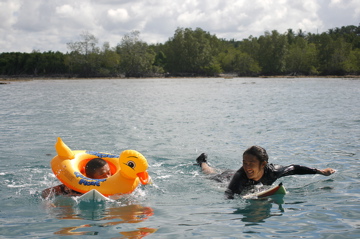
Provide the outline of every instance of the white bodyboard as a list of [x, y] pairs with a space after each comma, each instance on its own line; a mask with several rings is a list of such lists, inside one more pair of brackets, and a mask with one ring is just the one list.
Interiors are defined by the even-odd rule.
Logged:
[[277, 194], [284, 195], [286, 194], [286, 190], [284, 186], [283, 186], [281, 182], [280, 184], [270, 188], [270, 189], [256, 193], [252, 194], [250, 194], [243, 196], [243, 198], [248, 199], [257, 198], [261, 198], [271, 196]]
[[92, 189], [92, 190], [78, 197], [78, 201], [96, 202], [108, 201], [111, 199], [109, 199], [103, 195], [95, 189]]

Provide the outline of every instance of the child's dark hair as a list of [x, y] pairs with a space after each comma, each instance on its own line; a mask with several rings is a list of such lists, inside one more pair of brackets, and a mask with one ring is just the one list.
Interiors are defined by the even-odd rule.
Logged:
[[86, 164], [85, 169], [85, 173], [87, 177], [92, 178], [94, 177], [94, 174], [97, 169], [101, 168], [107, 164], [107, 163], [104, 159], [100, 158], [95, 158], [93, 159], [92, 159]]
[[265, 149], [259, 146], [254, 145], [254, 146], [249, 147], [243, 154], [244, 155], [252, 155], [256, 157], [260, 162], [260, 163], [265, 162], [267, 163], [268, 161], [268, 155]]

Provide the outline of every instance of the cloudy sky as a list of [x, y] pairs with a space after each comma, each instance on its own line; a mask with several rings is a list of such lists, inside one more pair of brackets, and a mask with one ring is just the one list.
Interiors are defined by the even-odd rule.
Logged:
[[263, 35], [265, 31], [277, 30], [284, 34], [289, 27], [296, 32], [300, 29], [306, 32], [321, 33], [333, 28], [350, 25], [358, 26], [360, 22], [360, 0], [355, 0], [215, 0], [0, 0], [0, 52], [30, 52], [34, 50], [67, 52], [66, 43], [80, 40], [80, 33], [87, 32], [94, 35], [99, 41], [100, 45], [104, 42], [109, 42], [112, 47], [120, 43], [123, 36], [134, 30], [140, 31], [140, 38], [147, 43], [163, 43], [173, 36], [177, 27], [190, 28], [195, 29], [199, 27], [220, 38], [241, 40], [251, 35], [256, 37]]

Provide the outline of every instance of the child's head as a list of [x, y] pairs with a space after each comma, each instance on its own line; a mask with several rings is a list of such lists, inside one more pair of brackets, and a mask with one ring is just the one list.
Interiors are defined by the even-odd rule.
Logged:
[[110, 167], [106, 161], [100, 158], [95, 158], [93, 159], [92, 159], [86, 164], [85, 169], [85, 173], [87, 177], [95, 179], [101, 179], [110, 177], [111, 175]]

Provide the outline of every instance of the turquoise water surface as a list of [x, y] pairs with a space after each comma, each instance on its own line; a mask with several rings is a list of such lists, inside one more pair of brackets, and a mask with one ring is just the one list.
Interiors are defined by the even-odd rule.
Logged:
[[[360, 238], [360, 81], [344, 79], [244, 78], [225, 79], [219, 78], [167, 79], [78, 80], [37, 80], [0, 85], [0, 153], [0, 203], [0, 238], [9, 238], [144, 238]], [[135, 192], [114, 202], [98, 203], [80, 203], [74, 198], [60, 197], [48, 200], [41, 199], [40, 194], [43, 189], [60, 184], [50, 169], [50, 161], [56, 154], [54, 147], [57, 137], [61, 137], [71, 149], [91, 150], [117, 154], [126, 149], [133, 149], [142, 153], [148, 160], [150, 174], [154, 181], [153, 185], [139, 187]], [[237, 169], [241, 167], [242, 153], [247, 147], [257, 144], [266, 148], [271, 162], [284, 165], [299, 164], [322, 169], [329, 167], [336, 169], [336, 173], [328, 177], [317, 175], [300, 175], [281, 178], [276, 183], [282, 182], [289, 193], [283, 197], [274, 197], [261, 200], [245, 199], [226, 200], [222, 196], [227, 184], [219, 184], [206, 178], [194, 164], [197, 156], [204, 151], [209, 155], [210, 164], [219, 169]]]

